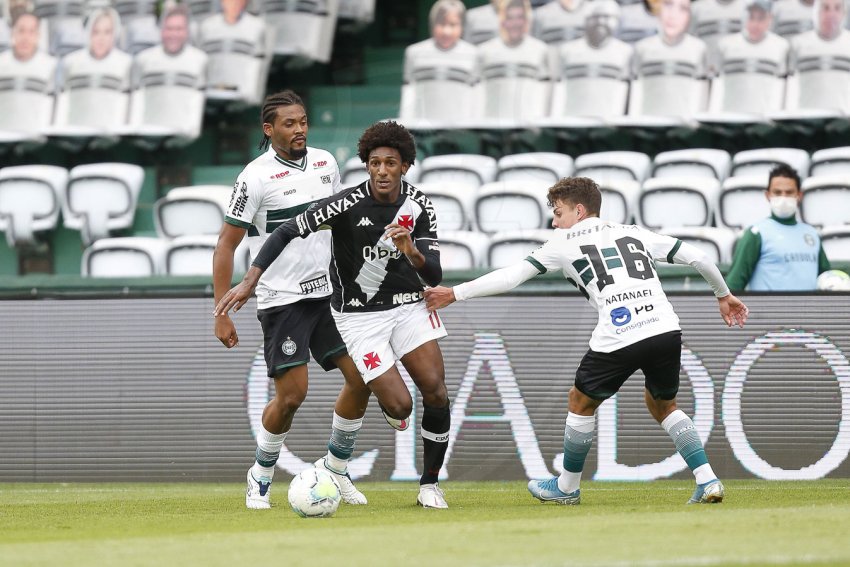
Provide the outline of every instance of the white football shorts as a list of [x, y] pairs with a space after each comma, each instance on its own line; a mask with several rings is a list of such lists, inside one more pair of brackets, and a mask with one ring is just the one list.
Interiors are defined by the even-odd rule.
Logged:
[[437, 312], [430, 312], [426, 309], [424, 300], [416, 303], [405, 304], [388, 310], [371, 312], [340, 313], [331, 309], [338, 330], [352, 358], [366, 383], [380, 376], [394, 366], [397, 360], [427, 342], [445, 337], [447, 333]]

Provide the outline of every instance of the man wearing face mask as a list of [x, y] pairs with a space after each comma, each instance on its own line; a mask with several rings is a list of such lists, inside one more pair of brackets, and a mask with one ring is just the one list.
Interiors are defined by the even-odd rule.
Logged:
[[810, 225], [797, 221], [796, 214], [802, 195], [799, 176], [794, 169], [786, 165], [779, 165], [770, 172], [768, 187], [765, 194], [770, 204], [771, 216], [756, 223], [745, 231], [736, 245], [733, 263], [726, 280], [731, 290], [766, 291], [804, 291], [817, 289], [817, 275], [831, 269], [816, 229]]

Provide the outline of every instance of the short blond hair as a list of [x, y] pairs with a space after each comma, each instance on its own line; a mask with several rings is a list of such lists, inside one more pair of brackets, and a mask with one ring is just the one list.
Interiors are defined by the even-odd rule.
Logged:
[[431, 8], [429, 12], [429, 29], [433, 30], [436, 24], [443, 20], [449, 12], [455, 11], [460, 17], [462, 24], [465, 23], [466, 8], [461, 0], [437, 0]]

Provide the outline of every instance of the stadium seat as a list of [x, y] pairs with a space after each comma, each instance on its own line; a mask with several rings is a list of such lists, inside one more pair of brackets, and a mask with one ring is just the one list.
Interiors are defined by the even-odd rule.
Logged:
[[486, 267], [486, 254], [491, 239], [481, 232], [445, 230], [440, 229], [439, 233], [440, 253], [440, 260], [443, 270], [471, 270]]
[[191, 18], [196, 21], [199, 21], [212, 14], [219, 12], [221, 3], [220, 0], [183, 0], [190, 12]]
[[42, 21], [42, 26], [46, 26], [48, 31], [49, 45], [48, 51], [53, 55], [60, 57], [83, 47], [87, 44], [83, 23], [85, 8], [83, 0], [33, 0], [34, 12]]
[[571, 175], [573, 171], [573, 159], [565, 154], [546, 152], [530, 152], [532, 153], [515, 154], [504, 156], [498, 160], [497, 165], [498, 169], [496, 177], [497, 181], [523, 181], [527, 180], [540, 181], [552, 184], [563, 178]]
[[475, 228], [474, 213], [474, 206], [475, 190], [467, 185], [447, 182], [438, 183], [424, 183], [417, 186], [430, 200], [435, 210], [439, 230], [471, 230]]
[[820, 231], [821, 240], [824, 251], [828, 259], [832, 262], [850, 262], [850, 225], [845, 224], [837, 226], [825, 226]]
[[693, 34], [705, 42], [708, 48], [709, 58], [716, 52], [717, 43], [721, 38], [730, 34], [739, 33], [742, 27], [742, 15], [745, 10], [743, 1], [737, 0], [728, 1], [710, 0], [701, 0], [692, 4], [692, 12], [691, 29]]
[[808, 175], [810, 160], [809, 154], [805, 150], [790, 148], [764, 148], [766, 149], [747, 150], [736, 153], [733, 157], [730, 176], [763, 176], [765, 188], [766, 187], [770, 170], [779, 164], [785, 164], [795, 169], [800, 177], [804, 178]]
[[472, 154], [446, 154], [448, 155], [431, 156], [424, 158], [420, 165], [418, 179], [419, 183], [428, 183], [448, 181], [466, 184], [476, 188], [483, 184], [494, 181], [497, 171], [497, 160], [488, 156]]
[[99, 163], [77, 166], [71, 170], [62, 202], [63, 212], [63, 223], [66, 228], [80, 231], [82, 241], [86, 245], [110, 235], [110, 231], [130, 228], [133, 224], [139, 196], [144, 178], [144, 169], [138, 165], [123, 163]]
[[175, 238], [167, 243], [164, 264], [166, 274], [175, 276], [198, 275], [212, 276], [213, 255], [218, 238], [216, 235], [183, 235]]
[[488, 2], [487, 4], [467, 10], [463, 33], [463, 39], [473, 44], [478, 45], [490, 40], [498, 35], [500, 26], [498, 13], [492, 2]]
[[773, 10], [773, 31], [779, 35], [789, 39], [804, 32], [811, 30], [814, 26], [813, 17], [813, 5], [805, 3], [799, 0], [782, 0], [774, 3]]
[[36, 242], [36, 233], [55, 229], [58, 222], [61, 205], [61, 195], [67, 183], [68, 171], [64, 168], [48, 165], [9, 166], [0, 170], [0, 229], [5, 233], [7, 245], [11, 248], [30, 246]]
[[717, 225], [737, 230], [743, 229], [770, 215], [770, 206], [765, 194], [767, 186], [767, 176], [755, 175], [730, 177], [724, 180], [719, 194], [715, 220]]
[[800, 207], [800, 215], [803, 221], [817, 227], [840, 225], [850, 225], [850, 175], [831, 175], [825, 176], [809, 177], [802, 182], [803, 197]]
[[11, 44], [11, 34], [9, 26], [6, 20], [2, 16], [0, 13], [0, 53], [10, 48]]
[[716, 149], [686, 149], [662, 152], [656, 155], [652, 167], [652, 177], [684, 176], [689, 177], [706, 177], [713, 178], [723, 181], [728, 175], [731, 162], [731, 155], [724, 150]]
[[26, 73], [9, 75], [0, 78], [0, 131], [19, 134], [22, 141], [28, 139], [34, 141], [48, 128], [52, 120], [55, 100], [53, 92], [56, 69], [56, 63], [54, 59], [43, 54], [36, 53], [33, 59], [37, 57], [44, 63], [34, 68], [29, 66]]
[[287, 0], [262, 0], [261, 5], [262, 17], [273, 31], [275, 40], [273, 51], [275, 55], [298, 57], [323, 63], [330, 61], [337, 18], [339, 0], [301, 0], [294, 2]]
[[161, 38], [155, 14], [159, 3], [157, 0], [113, 0], [114, 7], [121, 17], [123, 32], [121, 44], [122, 49], [132, 55], [158, 44]]
[[534, 230], [513, 230], [496, 233], [491, 236], [487, 252], [487, 265], [492, 269], [502, 268], [523, 260], [532, 252], [546, 242], [552, 235], [554, 231], [547, 229], [538, 229]]
[[350, 187], [361, 183], [369, 178], [368, 172], [365, 165], [357, 155], [348, 159], [342, 167], [340, 172], [341, 184], [344, 187]]
[[244, 14], [235, 25], [226, 25], [222, 16], [214, 15], [201, 22], [197, 46], [208, 54], [206, 95], [210, 100], [224, 102], [238, 101], [245, 104], [259, 105], [264, 98], [272, 54], [271, 45], [264, 22], [259, 18], [250, 14]]
[[614, 180], [631, 180], [642, 182], [649, 174], [651, 161], [648, 155], [639, 152], [625, 151], [606, 151], [580, 155], [576, 159], [574, 164], [575, 168], [574, 175], [588, 177], [599, 183]]
[[375, 15], [376, 0], [340, 0], [338, 18], [341, 19], [352, 20], [360, 24], [367, 24], [374, 21]]
[[164, 274], [164, 265], [165, 253], [168, 245], [167, 241], [151, 237], [122, 237], [120, 238], [106, 238], [98, 240], [86, 248], [83, 254], [81, 264], [81, 275], [88, 277], [149, 277]]
[[153, 210], [156, 231], [160, 238], [167, 239], [185, 235], [217, 235], [221, 228], [226, 210], [229, 204], [233, 190], [233, 186], [223, 185], [201, 185], [173, 188], [166, 195], [155, 202]]
[[850, 146], [831, 148], [816, 151], [811, 155], [810, 176], [832, 175], [836, 174], [843, 175], [850, 175]]
[[636, 209], [637, 223], [654, 230], [686, 226], [710, 226], [713, 221], [714, 212], [720, 187], [718, 180], [711, 178], [677, 177], [648, 178], [642, 185]]
[[501, 181], [482, 185], [475, 194], [474, 213], [479, 232], [491, 233], [508, 230], [524, 230], [545, 228], [551, 216], [546, 201], [547, 190], [549, 183], [540, 180], [534, 181]]
[[617, 0], [621, 7], [620, 26], [617, 32], [617, 37], [623, 41], [633, 44], [645, 38], [657, 34], [658, 24], [658, 19], [646, 10], [644, 2], [640, 0]]
[[[564, 60], [573, 44], [561, 46], [560, 68], [557, 81], [553, 86], [548, 120], [542, 121], [545, 126], [549, 122], [558, 123], [560, 118], [574, 118], [593, 119], [600, 121], [616, 117], [621, 117], [626, 113], [629, 94], [629, 86], [628, 75], [631, 71], [631, 48], [626, 52], [616, 51], [625, 60], [608, 62], [588, 61], [579, 55], [575, 55], [571, 60]], [[581, 44], [580, 49], [596, 51]]]
[[729, 264], [732, 260], [734, 245], [737, 239], [736, 231], [723, 227], [700, 226], [702, 227], [682, 227], [665, 229], [663, 233], [681, 240], [697, 247], [705, 252], [714, 264]]
[[600, 214], [601, 219], [621, 224], [632, 224], [634, 220], [634, 213], [641, 186], [639, 182], [628, 179], [610, 179], [598, 183], [602, 197], [602, 202]]

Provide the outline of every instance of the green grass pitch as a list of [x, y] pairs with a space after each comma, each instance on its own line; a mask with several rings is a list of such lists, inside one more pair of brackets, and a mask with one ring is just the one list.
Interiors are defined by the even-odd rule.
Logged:
[[390, 566], [394, 567], [631, 565], [644, 566], [700, 565], [850, 565], [850, 482], [846, 479], [809, 482], [726, 481], [726, 501], [718, 505], [684, 506], [693, 484], [685, 481], [660, 481], [649, 483], [583, 483], [581, 506], [544, 505], [529, 497], [523, 482], [444, 482], [450, 510], [424, 510], [415, 506], [416, 486], [410, 483], [357, 483], [370, 500], [367, 507], [342, 506], [332, 519], [301, 519], [291, 512], [286, 501], [287, 480], [273, 486], [271, 511], [246, 511], [242, 484], [0, 484], [0, 566], [17, 566], [249, 566]]

